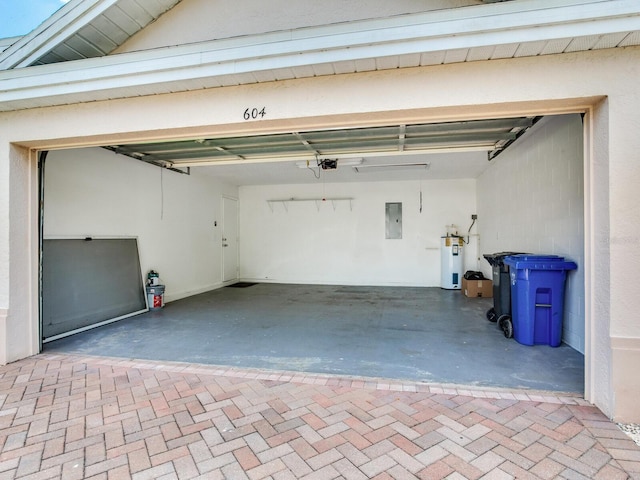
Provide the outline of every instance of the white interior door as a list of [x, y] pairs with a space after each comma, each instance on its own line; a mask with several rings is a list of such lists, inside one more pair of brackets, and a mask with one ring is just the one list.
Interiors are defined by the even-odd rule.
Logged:
[[238, 209], [237, 200], [229, 197], [222, 197], [223, 208], [222, 239], [223, 275], [223, 282], [236, 280], [238, 277]]

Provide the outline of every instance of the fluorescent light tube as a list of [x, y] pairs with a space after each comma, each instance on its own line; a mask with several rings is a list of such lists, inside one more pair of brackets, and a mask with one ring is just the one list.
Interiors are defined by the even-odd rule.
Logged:
[[368, 173], [385, 171], [396, 170], [418, 169], [427, 170], [431, 167], [429, 162], [414, 162], [412, 163], [405, 163], [383, 164], [365, 164], [353, 167], [357, 173]]

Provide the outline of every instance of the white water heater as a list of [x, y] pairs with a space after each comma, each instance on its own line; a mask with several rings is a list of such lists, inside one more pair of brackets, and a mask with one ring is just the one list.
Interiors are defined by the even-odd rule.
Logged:
[[461, 289], [464, 265], [463, 254], [463, 238], [456, 236], [445, 236], [441, 238], [441, 288], [446, 289]]

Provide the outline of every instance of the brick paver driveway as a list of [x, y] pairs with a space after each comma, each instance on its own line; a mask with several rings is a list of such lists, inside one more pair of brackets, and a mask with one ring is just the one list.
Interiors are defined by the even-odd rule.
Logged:
[[582, 478], [609, 479], [640, 478], [640, 449], [596, 408], [576, 397], [560, 397], [521, 392], [455, 388], [371, 379], [356, 379], [157, 362], [141, 362], [95, 357], [40, 355], [0, 368], [0, 479], [66, 479], [247, 479], [423, 479]]

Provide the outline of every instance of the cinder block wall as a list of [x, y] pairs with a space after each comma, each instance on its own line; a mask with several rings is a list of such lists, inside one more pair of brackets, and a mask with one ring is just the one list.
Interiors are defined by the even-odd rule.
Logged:
[[[574, 261], [578, 264], [578, 270], [569, 273], [566, 288], [563, 334], [563, 341], [584, 354], [585, 331], [584, 295], [584, 218], [583, 163], [584, 159], [582, 122], [579, 115], [566, 115], [544, 118], [507, 150], [493, 161], [492, 167], [479, 177], [477, 186], [480, 244], [481, 254], [503, 251], [519, 251], [537, 254], [556, 254]], [[491, 266], [484, 260], [480, 265], [485, 274], [491, 274]]]

